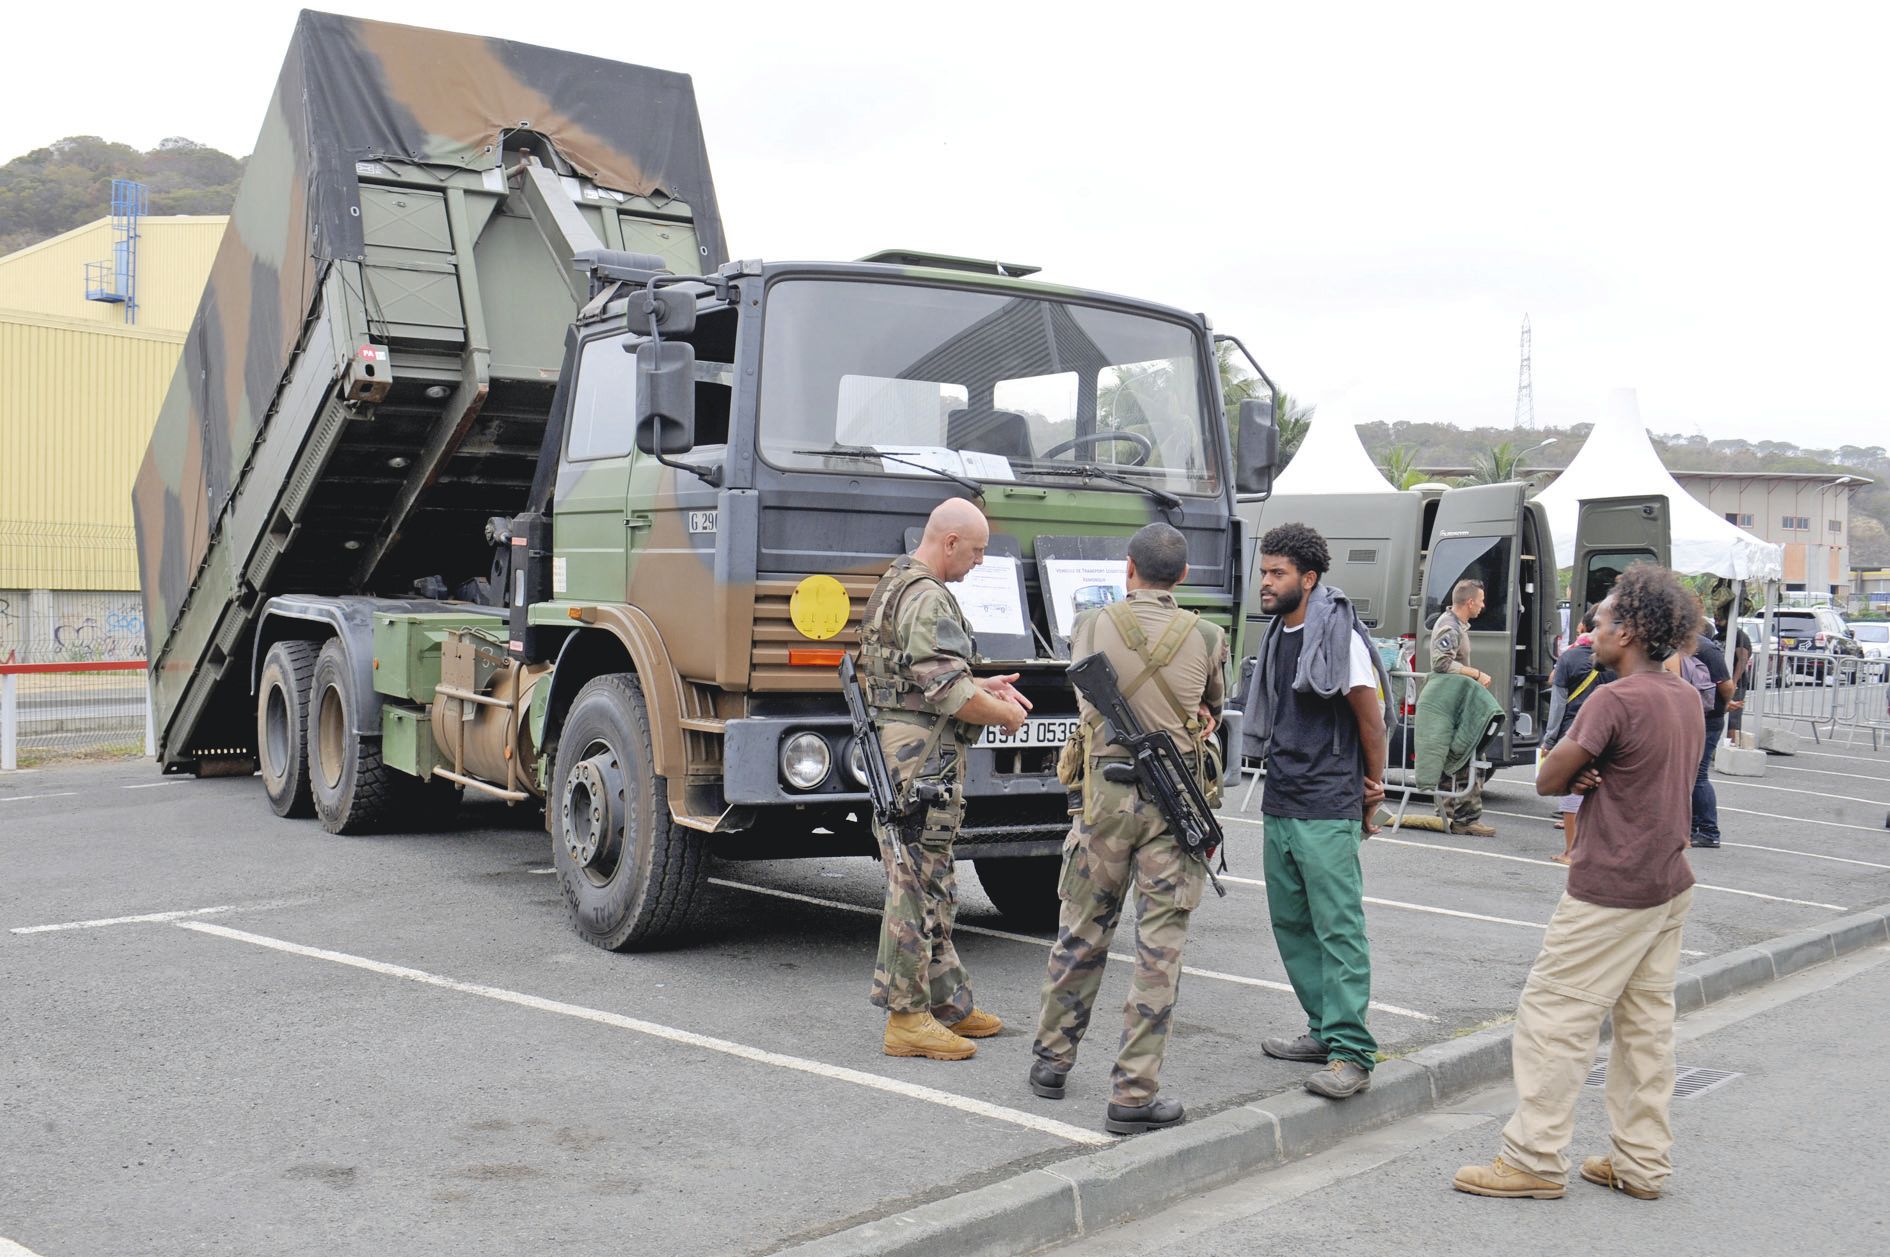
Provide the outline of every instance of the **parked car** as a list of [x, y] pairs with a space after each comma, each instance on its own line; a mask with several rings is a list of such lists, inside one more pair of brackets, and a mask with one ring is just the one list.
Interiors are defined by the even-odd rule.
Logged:
[[[1849, 631], [1845, 621], [1835, 610], [1825, 607], [1779, 609], [1776, 613], [1777, 644], [1787, 680], [1810, 679], [1816, 683], [1855, 682], [1862, 671], [1861, 665], [1848, 660], [1863, 660], [1865, 652]], [[1795, 660], [1794, 655], [1814, 656]], [[1820, 656], [1834, 656], [1830, 661]]]
[[1867, 660], [1867, 676], [1873, 680], [1883, 680], [1890, 671], [1890, 622], [1882, 621], [1851, 622], [1849, 626], [1852, 636], [1862, 649]]

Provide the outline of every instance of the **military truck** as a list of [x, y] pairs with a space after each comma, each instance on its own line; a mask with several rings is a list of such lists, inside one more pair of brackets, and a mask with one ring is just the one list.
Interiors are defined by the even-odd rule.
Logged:
[[980, 500], [993, 528], [989, 557], [960, 588], [983, 655], [1036, 704], [1020, 734], [987, 733], [968, 761], [968, 816], [959, 847], [1000, 909], [1027, 918], [1054, 916], [1057, 851], [1068, 821], [1053, 762], [1077, 711], [1063, 672], [1076, 600], [1118, 583], [1130, 533], [1157, 518], [1187, 534], [1191, 574], [1179, 601], [1232, 628], [1242, 596], [1234, 492], [1265, 490], [1277, 445], [1268, 400], [1242, 403], [1238, 465], [1227, 435], [1205, 318], [1143, 301], [1042, 284], [1028, 267], [895, 251], [855, 263], [729, 261], [689, 79], [684, 76], [502, 41], [304, 13], [137, 485], [135, 498], [161, 764], [166, 772], [259, 773], [273, 810], [341, 832], [374, 830], [477, 794], [544, 811], [554, 863], [579, 933], [601, 947], [623, 949], [676, 931], [717, 855], [785, 857], [872, 851], [864, 782], [835, 671], [877, 576], [948, 495]]
[[[1667, 502], [1661, 497], [1604, 499], [1582, 503], [1577, 532], [1575, 566], [1570, 591], [1559, 588], [1555, 543], [1545, 509], [1528, 499], [1535, 489], [1530, 481], [1456, 487], [1433, 483], [1398, 492], [1287, 494], [1242, 500], [1238, 508], [1249, 536], [1256, 539], [1281, 522], [1302, 522], [1322, 533], [1330, 548], [1332, 564], [1326, 580], [1345, 591], [1376, 638], [1396, 643], [1396, 663], [1405, 671], [1429, 670], [1428, 629], [1449, 605], [1454, 584], [1467, 577], [1482, 581], [1487, 596], [1484, 611], [1469, 625], [1472, 656], [1509, 715], [1491, 759], [1500, 766], [1532, 764], [1547, 719], [1556, 646], [1562, 631], [1557, 599], [1578, 592], [1577, 607], [1600, 599], [1630, 562], [1670, 562]], [[1256, 596], [1245, 605], [1246, 641], [1257, 644], [1264, 618]], [[1399, 703], [1407, 720], [1415, 705], [1415, 686], [1408, 686]]]

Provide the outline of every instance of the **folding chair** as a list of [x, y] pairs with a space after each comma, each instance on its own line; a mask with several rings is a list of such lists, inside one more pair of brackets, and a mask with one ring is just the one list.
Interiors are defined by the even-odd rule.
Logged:
[[1436, 790], [1426, 792], [1416, 789], [1414, 770], [1406, 781], [1392, 826], [1394, 832], [1401, 829], [1411, 797], [1416, 793], [1429, 793], [1433, 800], [1446, 802], [1468, 797], [1485, 783], [1494, 768], [1490, 753], [1503, 728], [1504, 716], [1501, 712], [1492, 715], [1478, 740], [1470, 762], [1462, 773], [1462, 783], [1457, 785], [1457, 777], [1446, 777]]

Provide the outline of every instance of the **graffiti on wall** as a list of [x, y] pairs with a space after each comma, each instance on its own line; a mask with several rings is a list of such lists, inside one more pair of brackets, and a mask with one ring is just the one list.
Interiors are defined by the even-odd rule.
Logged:
[[89, 662], [141, 659], [145, 648], [142, 603], [138, 594], [55, 591], [0, 591], [0, 662]]

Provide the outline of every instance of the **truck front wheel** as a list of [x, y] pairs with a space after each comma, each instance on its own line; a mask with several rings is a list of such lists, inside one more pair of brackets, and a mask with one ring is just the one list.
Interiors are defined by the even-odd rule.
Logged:
[[1056, 926], [1060, 912], [1058, 886], [1061, 869], [1061, 855], [1037, 855], [1017, 857], [978, 857], [974, 862], [980, 884], [993, 904], [1013, 925], [1028, 929], [1046, 929]]
[[325, 831], [340, 834], [362, 833], [380, 824], [394, 805], [399, 787], [411, 779], [383, 765], [380, 739], [356, 734], [356, 697], [352, 691], [347, 658], [340, 639], [330, 639], [322, 648], [316, 660], [310, 684], [307, 721], [308, 775], [315, 811]]
[[295, 640], [276, 642], [266, 654], [260, 678], [257, 705], [257, 736], [258, 764], [268, 798], [275, 813], [283, 817], [307, 818], [315, 814], [306, 750], [308, 712], [312, 675], [319, 651], [315, 643]]
[[553, 859], [578, 933], [595, 946], [620, 952], [679, 933], [708, 871], [703, 835], [673, 823], [668, 810], [666, 779], [654, 773], [651, 730], [638, 679], [633, 674], [608, 674], [589, 681], [577, 694], [559, 737], [551, 794]]

